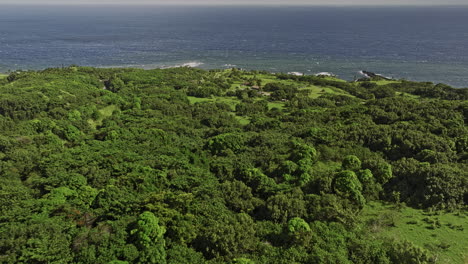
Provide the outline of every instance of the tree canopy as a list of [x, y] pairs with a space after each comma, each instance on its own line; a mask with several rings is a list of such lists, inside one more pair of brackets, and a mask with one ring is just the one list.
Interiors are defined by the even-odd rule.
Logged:
[[[378, 81], [348, 82], [330, 77], [300, 76], [234, 69], [205, 71], [186, 67], [170, 69], [101, 69], [86, 67], [67, 67], [33, 71], [17, 71], [0, 81], [0, 263], [257, 263], [436, 263], [439, 251], [453, 262], [460, 261], [456, 247], [440, 243], [432, 248], [378, 231], [386, 227], [396, 230], [412, 223], [396, 226], [391, 216], [376, 214], [369, 220], [363, 213], [376, 203], [390, 206], [395, 214], [407, 206], [426, 214], [445, 214], [449, 211], [464, 217], [468, 200], [468, 89], [457, 89], [444, 85], [403, 81], [382, 84]], [[427, 216], [428, 229], [446, 228], [466, 235], [465, 224], [441, 223]]]

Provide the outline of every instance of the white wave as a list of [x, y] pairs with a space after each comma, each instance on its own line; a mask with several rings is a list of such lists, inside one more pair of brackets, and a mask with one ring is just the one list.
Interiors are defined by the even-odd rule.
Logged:
[[223, 67], [232, 68], [237, 67], [237, 65], [231, 64], [224, 64]]
[[300, 72], [288, 72], [288, 74], [298, 76], [303, 76], [304, 74]]
[[204, 64], [205, 63], [194, 61], [190, 61], [192, 62], [188, 62], [172, 65], [159, 67], [163, 69], [171, 68], [188, 67], [194, 68], [200, 66]]
[[320, 73], [316, 73], [315, 76], [325, 76], [332, 77], [336, 76], [335, 74], [328, 72], [318, 72]]
[[165, 69], [183, 67], [189, 67], [194, 68], [202, 65], [205, 63], [194, 61], [190, 61], [192, 62], [188, 62], [170, 65], [166, 64], [133, 64], [113, 65], [107, 65], [95, 66], [98, 68], [132, 68], [153, 69]]
[[365, 71], [360, 70], [362, 71], [357, 72], [360, 74], [366, 77], [366, 78], [370, 78], [370, 76], [365, 73], [363, 72]]
[[190, 62], [184, 63], [183, 62], [182, 67], [197, 67], [202, 65], [205, 63], [199, 62], [193, 61], [195, 62]]
[[375, 74], [378, 76], [388, 79], [392, 79], [394, 78], [390, 77], [380, 74]]

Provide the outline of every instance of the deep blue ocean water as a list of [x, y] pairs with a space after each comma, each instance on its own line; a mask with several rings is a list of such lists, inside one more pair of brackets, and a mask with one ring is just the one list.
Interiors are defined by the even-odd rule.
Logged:
[[468, 8], [452, 7], [361, 8], [357, 7], [338, 8], [314, 7], [114, 7], [107, 6], [51, 7], [0, 6], [0, 72], [18, 69], [39, 69], [73, 64], [103, 67], [134, 67], [151, 68], [190, 65], [206, 69], [236, 67], [251, 69], [261, 69], [273, 72], [300, 72], [308, 74], [319, 72], [332, 72], [346, 79], [353, 79], [360, 70], [366, 70], [392, 77], [423, 81], [443, 82], [458, 87], [468, 87]]

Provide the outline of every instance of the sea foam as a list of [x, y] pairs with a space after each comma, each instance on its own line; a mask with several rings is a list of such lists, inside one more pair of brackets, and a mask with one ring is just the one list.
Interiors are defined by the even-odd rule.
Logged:
[[303, 76], [304, 74], [300, 72], [288, 72], [288, 74], [298, 76]]
[[180, 66], [182, 67], [197, 67], [202, 65], [205, 63], [199, 62], [193, 61], [195, 62], [190, 62], [184, 63]]
[[189, 62], [181, 63], [173, 65], [165, 65], [158, 68], [165, 69], [172, 68], [187, 67], [194, 68], [203, 65], [204, 63], [196, 61], [191, 61]]

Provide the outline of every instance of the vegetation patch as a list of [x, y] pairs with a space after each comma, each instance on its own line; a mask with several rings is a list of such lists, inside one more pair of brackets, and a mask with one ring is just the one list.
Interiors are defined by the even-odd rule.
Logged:
[[101, 69], [74, 66], [36, 71], [15, 72], [0, 81], [0, 263], [155, 263], [162, 264], [243, 263], [258, 264], [281, 263], [361, 263], [466, 263], [467, 242], [468, 152], [468, 89], [456, 89], [446, 85], [404, 81], [377, 84], [370, 81], [348, 82], [334, 78], [271, 73], [236, 69], [208, 71], [186, 67], [167, 69]]
[[367, 225], [365, 225], [373, 234], [385, 239], [393, 239], [401, 241], [406, 240], [411, 242], [418, 246], [427, 250], [434, 256], [438, 263], [465, 263], [468, 259], [468, 243], [466, 243], [466, 237], [468, 237], [468, 215], [466, 211], [450, 212], [422, 210], [414, 209], [403, 205], [385, 204], [372, 202], [364, 209], [360, 218]]

